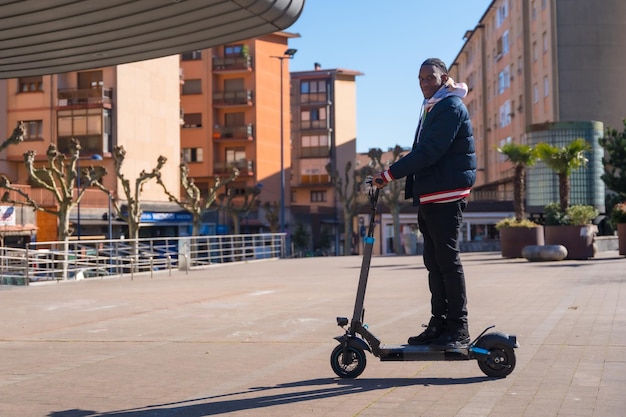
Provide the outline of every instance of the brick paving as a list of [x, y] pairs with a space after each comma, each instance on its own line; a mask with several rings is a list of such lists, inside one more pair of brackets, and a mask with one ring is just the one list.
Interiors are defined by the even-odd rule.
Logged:
[[[624, 416], [626, 402], [626, 260], [615, 251], [605, 251], [592, 260], [537, 263], [500, 258], [499, 253], [463, 253], [467, 279], [471, 333], [476, 336], [486, 325], [497, 324], [496, 330], [516, 334], [521, 347], [516, 350], [517, 368], [507, 379], [488, 379], [474, 362], [382, 362], [368, 354], [366, 371], [356, 380], [336, 379], [328, 361], [341, 330], [335, 325], [335, 316], [351, 316], [361, 260], [360, 256], [274, 260], [217, 266], [197, 271], [129, 277], [0, 288], [0, 417], [84, 417], [319, 416], [328, 417], [369, 416], [486, 417], [547, 416], [603, 417]], [[420, 257], [374, 257], [365, 306], [365, 322], [384, 343], [404, 343], [407, 337], [420, 331], [419, 325], [429, 318], [429, 300], [426, 273]]]

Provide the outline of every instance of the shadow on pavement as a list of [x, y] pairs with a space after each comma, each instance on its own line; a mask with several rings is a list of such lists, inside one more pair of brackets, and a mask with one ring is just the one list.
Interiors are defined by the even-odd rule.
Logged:
[[[163, 417], [167, 416], [186, 417], [198, 417], [216, 415], [244, 410], [258, 409], [280, 405], [378, 390], [382, 390], [405, 386], [455, 385], [479, 383], [494, 379], [484, 376], [482, 377], [456, 378], [415, 378], [337, 379], [325, 378], [281, 384], [269, 387], [253, 387], [246, 391], [186, 400], [177, 402], [151, 405], [140, 408], [102, 412], [97, 412], [77, 409], [51, 412], [46, 417]], [[250, 395], [261, 394], [274, 390], [315, 387], [317, 388], [298, 391], [293, 391], [277, 394], [267, 394], [250, 397]]]

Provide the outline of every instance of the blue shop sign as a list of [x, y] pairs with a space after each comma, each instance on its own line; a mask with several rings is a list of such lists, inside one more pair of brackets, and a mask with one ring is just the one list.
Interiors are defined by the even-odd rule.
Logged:
[[191, 222], [193, 218], [191, 213], [187, 212], [143, 212], [141, 216], [141, 222], [152, 223], [168, 222], [183, 223]]

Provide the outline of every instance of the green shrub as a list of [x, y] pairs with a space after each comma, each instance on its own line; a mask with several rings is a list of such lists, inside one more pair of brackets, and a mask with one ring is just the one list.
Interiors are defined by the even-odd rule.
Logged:
[[567, 210], [567, 216], [571, 222], [568, 224], [577, 225], [585, 225], [589, 224], [599, 215], [599, 211], [590, 205], [572, 205]]
[[626, 202], [622, 202], [617, 204], [612, 208], [611, 213], [611, 222], [615, 228], [617, 224], [622, 223], [626, 223]]
[[561, 211], [559, 203], [550, 203], [545, 206], [544, 210], [545, 216], [545, 225], [549, 226], [554, 225], [564, 225], [569, 224], [568, 220], [565, 213]]
[[540, 225], [530, 220], [526, 219], [522, 219], [521, 221], [518, 221], [513, 217], [509, 218], [506, 218], [499, 221], [495, 226], [498, 231], [502, 228], [514, 227], [529, 228], [534, 228]]
[[573, 205], [569, 207], [566, 212], [561, 211], [559, 203], [551, 203], [545, 206], [545, 225], [585, 225], [589, 224], [597, 217], [599, 213], [597, 209], [590, 205]]

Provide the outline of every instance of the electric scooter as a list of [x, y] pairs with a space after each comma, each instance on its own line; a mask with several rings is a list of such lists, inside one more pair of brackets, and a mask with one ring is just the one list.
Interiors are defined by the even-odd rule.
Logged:
[[372, 177], [365, 182], [370, 186], [368, 194], [371, 205], [371, 213], [369, 226], [364, 242], [363, 257], [352, 321], [345, 317], [336, 317], [337, 325], [345, 330], [344, 334], [335, 338], [339, 343], [332, 352], [330, 358], [331, 366], [336, 375], [342, 378], [357, 378], [366, 368], [366, 350], [382, 361], [451, 361], [476, 360], [481, 371], [488, 377], [503, 378], [509, 375], [515, 368], [516, 360], [514, 349], [519, 347], [515, 336], [497, 332], [486, 333], [496, 325], [488, 327], [466, 347], [442, 350], [428, 345], [411, 345], [407, 344], [393, 345], [384, 344], [363, 324], [364, 314], [364, 300], [367, 284], [374, 241], [373, 237], [378, 199], [380, 190], [372, 185]]

